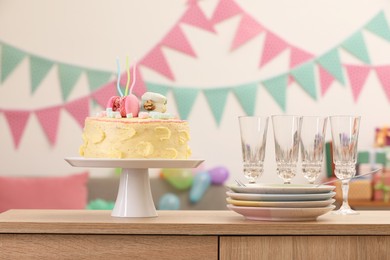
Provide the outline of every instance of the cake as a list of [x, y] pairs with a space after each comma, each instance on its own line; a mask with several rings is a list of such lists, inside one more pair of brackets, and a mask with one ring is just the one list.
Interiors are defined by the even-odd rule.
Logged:
[[96, 116], [86, 118], [82, 137], [83, 141], [79, 151], [80, 155], [87, 158], [148, 158], [175, 159], [187, 159], [192, 154], [188, 144], [190, 138], [188, 122], [177, 118], [166, 112], [166, 98], [158, 93], [148, 92], [142, 96], [140, 101], [134, 96], [116, 97], [118, 96], [111, 97], [107, 104], [107, 109]]

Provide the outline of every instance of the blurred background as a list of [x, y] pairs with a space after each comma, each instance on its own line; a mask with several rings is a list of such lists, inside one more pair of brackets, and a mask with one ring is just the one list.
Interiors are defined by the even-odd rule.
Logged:
[[[120, 59], [123, 69], [128, 55], [132, 67], [136, 61], [138, 77], [135, 93], [140, 94], [147, 90], [164, 93], [168, 98], [168, 110], [189, 121], [192, 137], [190, 143], [194, 158], [205, 158], [203, 168], [226, 167], [230, 173], [229, 179], [237, 178], [244, 179], [242, 172], [240, 138], [237, 117], [243, 115], [272, 115], [277, 114], [322, 115], [350, 114], [362, 116], [360, 129], [359, 150], [372, 150], [375, 144], [375, 130], [390, 125], [390, 41], [389, 20], [390, 2], [386, 0], [339, 1], [335, 0], [304, 1], [300, 0], [249, 1], [245, 0], [153, 1], [98, 1], [0, 0], [0, 54], [1, 58], [0, 107], [0, 176], [59, 176], [81, 171], [65, 163], [64, 157], [78, 156], [84, 118], [104, 109], [105, 98], [115, 92], [116, 72], [116, 57]], [[259, 181], [282, 183], [275, 173], [274, 143], [271, 124], [269, 128], [264, 174]], [[90, 168], [91, 177], [113, 176], [115, 169]], [[299, 171], [292, 183], [307, 183]], [[326, 140], [330, 140], [329, 125]], [[125, 72], [121, 81], [126, 82]]]

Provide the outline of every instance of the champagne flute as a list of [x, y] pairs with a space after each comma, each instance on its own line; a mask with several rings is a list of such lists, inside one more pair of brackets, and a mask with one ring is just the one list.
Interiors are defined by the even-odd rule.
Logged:
[[342, 181], [342, 192], [343, 202], [339, 210], [335, 211], [334, 214], [345, 215], [355, 215], [359, 213], [350, 208], [348, 203], [349, 181], [356, 173], [357, 151], [358, 139], [360, 120], [360, 116], [331, 116], [330, 118], [332, 137], [333, 157], [333, 161], [335, 165], [335, 176]]
[[263, 166], [265, 155], [266, 143], [267, 137], [268, 121], [268, 117], [254, 116], [240, 116], [239, 120], [241, 139], [244, 172], [244, 176], [248, 179], [249, 183], [255, 183], [258, 178], [262, 175], [263, 171]]
[[302, 163], [302, 170], [304, 177], [308, 180], [310, 184], [314, 184], [315, 180], [317, 179], [321, 172], [323, 162], [324, 154], [324, 145], [326, 132], [327, 122], [328, 117], [316, 116], [302, 116], [302, 123], [300, 147]]
[[290, 184], [293, 177], [295, 178], [298, 159], [299, 149], [299, 145], [301, 126], [301, 116], [285, 115], [273, 115], [272, 118], [275, 146], [275, 154], [277, 166], [277, 173], [279, 177], [283, 179], [284, 184]]

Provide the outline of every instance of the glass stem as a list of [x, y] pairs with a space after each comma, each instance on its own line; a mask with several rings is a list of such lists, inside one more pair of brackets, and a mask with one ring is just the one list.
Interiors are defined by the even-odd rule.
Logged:
[[342, 190], [343, 202], [341, 207], [343, 208], [347, 208], [350, 209], [350, 207], [348, 203], [349, 184], [349, 180], [346, 180], [342, 181]]

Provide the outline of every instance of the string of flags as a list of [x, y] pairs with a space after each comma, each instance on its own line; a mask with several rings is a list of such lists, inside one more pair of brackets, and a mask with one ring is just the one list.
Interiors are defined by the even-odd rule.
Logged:
[[[371, 71], [375, 72], [389, 101], [390, 101], [390, 65], [372, 65], [369, 50], [363, 32], [367, 31], [390, 42], [390, 30], [384, 11], [380, 12], [357, 31], [338, 45], [320, 55], [315, 55], [306, 50], [293, 45], [264, 26], [243, 9], [233, 0], [220, 0], [210, 19], [205, 15], [196, 1], [189, 1], [187, 9], [177, 22], [159, 42], [139, 61], [136, 69], [137, 81], [133, 93], [140, 97], [146, 90], [158, 92], [164, 95], [171, 91], [175, 99], [175, 103], [182, 119], [188, 119], [197, 97], [201, 93], [205, 96], [215, 121], [219, 125], [224, 112], [228, 95], [232, 93], [247, 115], [254, 115], [257, 92], [260, 87], [264, 87], [282, 110], [286, 112], [287, 86], [294, 80], [312, 99], [317, 100], [319, 96], [324, 96], [335, 80], [341, 85], [346, 85], [346, 75], [352, 91], [354, 101], [357, 102], [366, 80]], [[187, 36], [181, 28], [183, 24], [193, 26], [217, 36], [214, 26], [238, 15], [240, 20], [231, 43], [231, 52], [235, 51], [259, 35], [264, 34], [265, 38], [258, 65], [260, 70], [283, 52], [289, 51], [289, 70], [266, 79], [228, 86], [215, 86], [202, 89], [190, 86], [177, 86], [147, 81], [143, 79], [140, 67], [146, 67], [175, 82], [175, 75], [163, 52], [163, 48], [169, 48], [196, 60], [197, 55]], [[115, 95], [115, 73], [111, 71], [106, 71], [69, 64], [36, 55], [0, 41], [1, 52], [0, 69], [0, 84], [4, 83], [12, 73], [24, 59], [28, 59], [31, 77], [30, 86], [32, 96], [39, 87], [42, 81], [52, 69], [57, 69], [63, 104], [43, 108], [26, 110], [16, 110], [0, 107], [0, 113], [4, 114], [11, 131], [15, 147], [17, 149], [29, 118], [34, 114], [38, 119], [51, 145], [56, 143], [59, 120], [61, 110], [66, 110], [83, 128], [84, 118], [89, 115], [89, 102], [93, 101], [103, 107], [110, 96]], [[67, 100], [83, 72], [88, 80], [90, 94], [75, 100]], [[360, 61], [360, 65], [344, 64], [340, 57], [340, 50], [346, 51]], [[123, 86], [127, 81], [127, 73], [123, 72], [120, 81]], [[316, 76], [318, 71], [318, 81]]]

